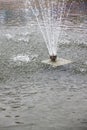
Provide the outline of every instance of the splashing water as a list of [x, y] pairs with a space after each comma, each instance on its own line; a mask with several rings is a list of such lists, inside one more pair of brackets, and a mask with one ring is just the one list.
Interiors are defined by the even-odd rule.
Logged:
[[62, 24], [63, 24], [62, 22], [65, 14], [66, 8], [66, 4], [67, 0], [26, 0], [26, 7], [30, 8], [35, 16], [39, 27], [42, 34], [45, 42], [48, 49], [49, 54], [50, 56], [54, 56], [57, 55], [57, 47], [58, 41], [62, 31]]

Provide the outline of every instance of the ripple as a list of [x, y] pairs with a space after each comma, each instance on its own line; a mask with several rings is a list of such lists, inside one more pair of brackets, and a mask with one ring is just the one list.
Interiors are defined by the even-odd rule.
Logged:
[[0, 107], [0, 111], [5, 111], [7, 109], [5, 108]]

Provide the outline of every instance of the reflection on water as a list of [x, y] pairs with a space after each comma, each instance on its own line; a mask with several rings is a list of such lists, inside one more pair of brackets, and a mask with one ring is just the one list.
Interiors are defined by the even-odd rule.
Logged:
[[5, 18], [5, 10], [0, 10], [0, 24], [4, 22]]
[[13, 26], [21, 24], [26, 24], [31, 18], [31, 16], [33, 16], [32, 12], [30, 10], [24, 9], [22, 10], [0, 10], [0, 25], [7, 25], [8, 24]]
[[25, 12], [20, 10], [0, 10], [0, 23], [3, 24], [10, 24], [8, 23], [12, 24], [13, 22], [13, 26], [14, 25], [18, 23], [25, 23], [26, 19], [25, 14]]
[[[32, 19], [34, 16], [31, 10], [26, 7], [27, 8], [23, 7], [24, 8], [10, 9], [11, 8], [6, 9], [3, 7], [0, 11], [0, 25], [5, 25], [6, 24], [13, 25], [26, 24], [28, 21], [32, 20]], [[82, 1], [81, 3], [77, 2], [77, 4], [74, 0], [74, 3], [73, 1], [71, 5], [71, 2], [67, 4], [67, 10], [68, 10], [70, 6], [70, 12], [69, 10], [70, 14], [69, 16], [73, 16], [71, 15], [75, 16], [74, 18], [74, 20], [76, 16], [77, 16], [81, 17], [86, 14], [87, 14], [87, 8], [86, 10], [87, 5], [86, 7], [87, 2], [85, 2], [85, 5]], [[9, 5], [11, 6], [10, 3]]]

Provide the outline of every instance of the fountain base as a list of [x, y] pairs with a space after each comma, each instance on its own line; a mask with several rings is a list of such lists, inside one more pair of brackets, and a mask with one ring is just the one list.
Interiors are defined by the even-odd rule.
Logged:
[[64, 66], [62, 65], [70, 64], [72, 61], [60, 58], [59, 59], [58, 57], [54, 63], [51, 59], [49, 59], [42, 61], [42, 63], [50, 65], [53, 67]]

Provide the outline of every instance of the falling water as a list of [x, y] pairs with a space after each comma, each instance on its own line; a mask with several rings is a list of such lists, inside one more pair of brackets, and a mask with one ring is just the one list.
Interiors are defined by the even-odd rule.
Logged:
[[[68, 1], [64, 0], [26, 0], [26, 7], [27, 7], [32, 10], [32, 11], [36, 18], [38, 25], [43, 36], [45, 42], [48, 49], [49, 55], [52, 56], [50, 55], [54, 56], [57, 55], [57, 47], [58, 41], [62, 31], [62, 24], [63, 24], [62, 22], [65, 16], [63, 15], [65, 15], [66, 7], [66, 2]], [[69, 13], [68, 11], [67, 15]]]

